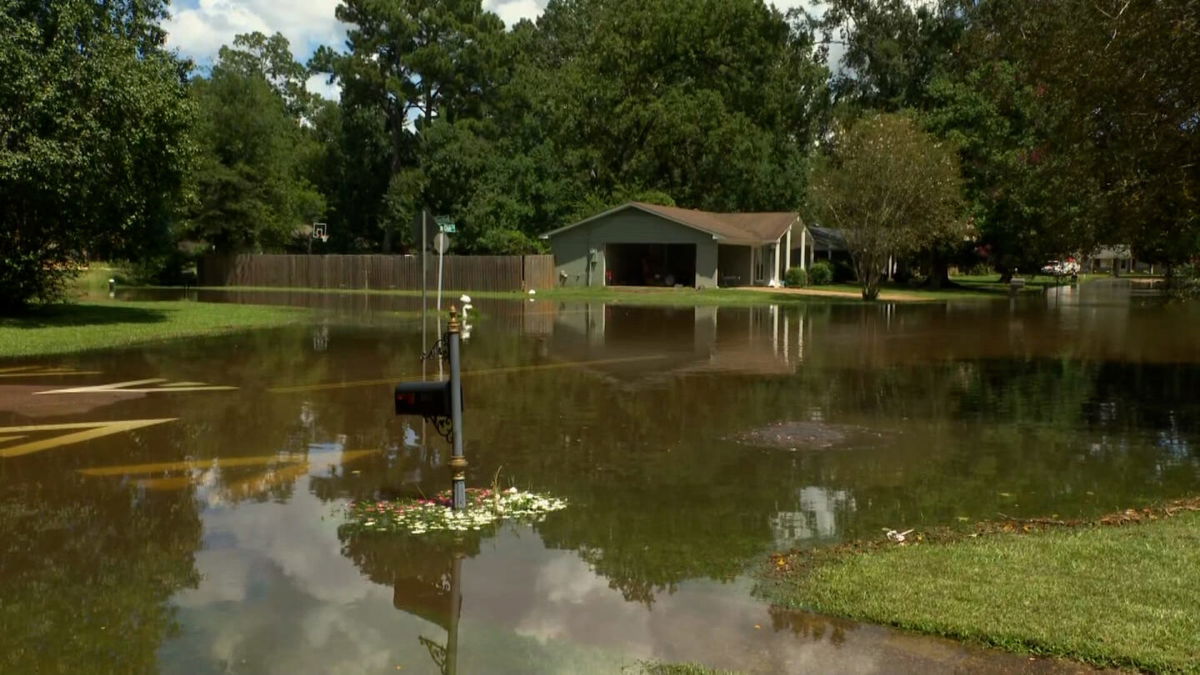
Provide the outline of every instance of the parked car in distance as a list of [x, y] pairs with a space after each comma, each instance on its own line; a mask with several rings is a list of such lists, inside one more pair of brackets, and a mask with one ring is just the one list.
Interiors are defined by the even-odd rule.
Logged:
[[1065, 276], [1078, 275], [1080, 271], [1080, 266], [1075, 259], [1070, 258], [1065, 261], [1052, 260], [1040, 269], [1041, 274], [1049, 276]]

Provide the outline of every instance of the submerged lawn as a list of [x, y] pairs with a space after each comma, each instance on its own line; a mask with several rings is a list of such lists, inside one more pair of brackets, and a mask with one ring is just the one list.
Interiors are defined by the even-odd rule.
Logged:
[[1099, 665], [1114, 665], [1154, 671], [1200, 673], [1200, 513], [1190, 512], [1143, 524], [1061, 530], [1024, 535], [991, 535], [948, 543], [886, 548], [832, 557], [768, 590], [780, 604], [854, 619], [982, 642], [1011, 650], [1071, 658]]
[[307, 314], [306, 310], [292, 308], [191, 302], [82, 302], [41, 308], [21, 316], [0, 318], [0, 358], [70, 353], [187, 337], [214, 335], [281, 325], [301, 320]]

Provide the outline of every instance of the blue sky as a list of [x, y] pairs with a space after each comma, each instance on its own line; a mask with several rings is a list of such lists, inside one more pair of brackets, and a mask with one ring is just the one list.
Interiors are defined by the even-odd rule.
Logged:
[[[168, 46], [193, 59], [202, 66], [210, 64], [222, 45], [230, 43], [236, 34], [258, 31], [269, 35], [279, 31], [288, 38], [298, 59], [305, 61], [319, 45], [327, 44], [339, 47], [343, 44], [345, 29], [333, 16], [339, 0], [294, 0], [287, 2], [276, 0], [180, 0], [172, 3], [172, 17], [164, 24], [168, 34]], [[536, 19], [548, 0], [483, 0], [484, 7], [496, 13], [510, 26], [524, 18]], [[311, 89], [331, 98], [337, 96], [337, 87], [328, 85], [320, 78], [315, 78], [308, 83]], [[782, 11], [799, 5], [801, 0], [773, 0]]]

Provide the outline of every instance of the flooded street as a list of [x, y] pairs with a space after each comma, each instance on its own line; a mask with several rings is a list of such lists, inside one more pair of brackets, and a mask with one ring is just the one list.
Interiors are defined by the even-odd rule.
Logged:
[[392, 414], [392, 386], [403, 379], [437, 378], [439, 365], [418, 359], [432, 341], [411, 316], [420, 299], [380, 296], [200, 292], [201, 299], [308, 304], [319, 308], [307, 325], [76, 356], [0, 362], [0, 672], [355, 673], [616, 673], [646, 658], [768, 673], [1077, 672], [1073, 665], [1010, 656], [876, 627], [773, 609], [753, 595], [753, 570], [772, 551], [878, 537], [888, 528], [962, 527], [999, 516], [1089, 516], [1200, 492], [1200, 305], [1171, 304], [1119, 281], [1102, 281], [1029, 298], [914, 305], [807, 304], [790, 306], [653, 308], [601, 304], [478, 300], [463, 353], [469, 486], [512, 485], [566, 499], [570, 506], [532, 525], [510, 525], [458, 539], [339, 533], [343, 507], [353, 499], [433, 494], [449, 486], [449, 445], [425, 422]]

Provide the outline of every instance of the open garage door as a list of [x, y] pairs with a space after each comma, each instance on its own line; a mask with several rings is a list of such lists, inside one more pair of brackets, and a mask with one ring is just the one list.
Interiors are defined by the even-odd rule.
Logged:
[[608, 244], [605, 250], [606, 286], [650, 286], [667, 287], [679, 285], [687, 287], [695, 287], [697, 249], [695, 244]]

